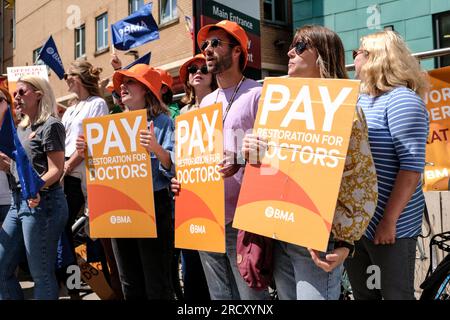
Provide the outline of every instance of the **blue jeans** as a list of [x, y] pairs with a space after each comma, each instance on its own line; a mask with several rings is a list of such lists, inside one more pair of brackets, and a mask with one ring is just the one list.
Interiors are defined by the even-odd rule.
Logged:
[[236, 259], [237, 229], [232, 228], [232, 222], [226, 225], [226, 254], [201, 251], [199, 252], [209, 289], [210, 295], [212, 300], [269, 300], [269, 295], [268, 290], [259, 291], [250, 288], [243, 279], [239, 272]]
[[67, 203], [62, 188], [58, 187], [48, 191], [40, 191], [41, 200], [38, 207], [32, 209], [28, 207], [26, 200], [22, 200], [20, 192], [14, 192], [11, 207], [0, 231], [0, 300], [16, 300], [24, 298], [19, 282], [15, 274], [20, 258], [21, 253], [25, 248], [29, 267], [34, 283], [34, 298], [44, 300], [58, 299], [58, 287], [55, 272], [55, 265], [58, 241], [68, 217]]
[[[301, 246], [280, 241], [275, 241], [273, 254], [274, 262], [274, 278], [278, 295], [280, 300], [338, 300], [340, 293], [340, 285], [343, 268], [342, 264], [329, 273], [316, 266], [308, 250]], [[332, 251], [335, 243], [331, 240], [328, 245], [327, 252]], [[324, 259], [326, 253], [320, 252], [320, 258]]]

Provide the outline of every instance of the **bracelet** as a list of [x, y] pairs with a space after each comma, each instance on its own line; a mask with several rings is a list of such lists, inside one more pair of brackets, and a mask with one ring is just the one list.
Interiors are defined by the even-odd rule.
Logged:
[[335, 249], [343, 247], [349, 249], [349, 257], [352, 257], [354, 253], [355, 249], [355, 246], [349, 242], [343, 241], [338, 240], [334, 242], [334, 247]]

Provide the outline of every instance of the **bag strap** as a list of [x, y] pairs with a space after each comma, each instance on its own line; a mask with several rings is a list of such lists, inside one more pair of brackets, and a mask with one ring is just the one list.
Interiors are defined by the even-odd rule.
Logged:
[[429, 216], [429, 212], [428, 211], [426, 202], [425, 201], [424, 210], [424, 218], [426, 223], [428, 227], [428, 234], [425, 236], [424, 237], [421, 233], [419, 236], [419, 237], [424, 238], [426, 238], [430, 236], [432, 232], [432, 229]]

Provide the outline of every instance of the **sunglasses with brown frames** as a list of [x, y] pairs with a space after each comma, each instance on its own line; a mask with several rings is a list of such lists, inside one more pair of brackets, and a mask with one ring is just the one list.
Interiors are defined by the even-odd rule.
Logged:
[[368, 55], [368, 51], [360, 49], [356, 50], [352, 50], [352, 54], [353, 60], [356, 59], [357, 56], [362, 53], [366, 55]]

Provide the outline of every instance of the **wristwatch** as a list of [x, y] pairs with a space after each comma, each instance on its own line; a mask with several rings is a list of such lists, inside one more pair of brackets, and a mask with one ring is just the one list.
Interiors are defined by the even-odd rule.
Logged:
[[348, 257], [353, 257], [355, 249], [355, 246], [352, 244], [348, 242], [340, 240], [336, 240], [334, 243], [334, 249], [344, 247], [349, 249], [349, 253]]

